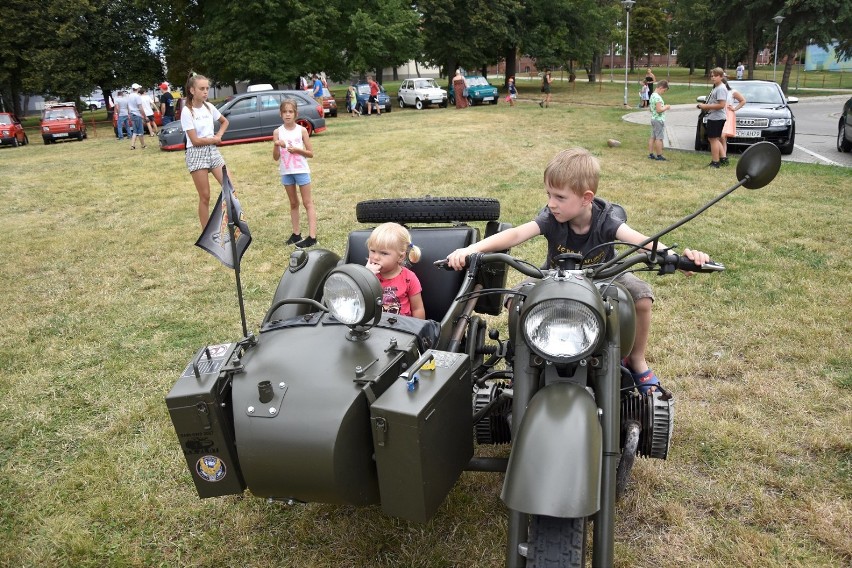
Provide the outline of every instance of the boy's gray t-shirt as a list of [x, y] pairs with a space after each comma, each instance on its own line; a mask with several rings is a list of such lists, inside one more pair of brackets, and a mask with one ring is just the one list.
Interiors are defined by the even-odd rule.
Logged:
[[553, 268], [555, 264], [552, 259], [559, 254], [568, 253], [585, 254], [590, 250], [595, 249], [593, 253], [584, 261], [584, 265], [598, 264], [606, 261], [614, 257], [615, 250], [613, 245], [596, 248], [600, 245], [614, 241], [616, 232], [625, 221], [615, 215], [612, 207], [606, 201], [596, 197], [592, 204], [592, 222], [588, 234], [578, 235], [571, 228], [569, 222], [559, 223], [554, 217], [548, 208], [544, 207], [535, 220], [541, 233], [548, 240], [548, 248], [546, 268]]
[[[713, 88], [706, 102], [708, 104], [716, 104], [720, 102], [727, 102], [728, 98], [728, 91], [724, 84], [720, 83], [719, 85]], [[721, 107], [723, 108], [710, 111], [706, 117], [710, 120], [726, 120], [726, 114], [725, 107]]]

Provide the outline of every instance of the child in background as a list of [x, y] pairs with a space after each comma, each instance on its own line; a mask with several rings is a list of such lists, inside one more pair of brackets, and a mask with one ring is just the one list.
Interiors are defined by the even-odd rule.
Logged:
[[640, 88], [640, 108], [644, 108], [649, 106], [649, 95], [650, 97], [649, 87], [647, 82], [643, 81]]
[[[599, 161], [583, 148], [571, 148], [558, 153], [550, 162], [544, 171], [544, 184], [548, 200], [547, 205], [534, 220], [492, 235], [465, 248], [458, 249], [447, 256], [449, 266], [459, 271], [465, 266], [467, 257], [474, 253], [506, 250], [539, 235], [544, 235], [548, 242], [547, 268], [554, 267], [553, 258], [562, 253], [592, 254], [583, 261], [586, 265], [606, 262], [615, 256], [613, 241], [638, 244], [646, 240], [646, 236], [631, 228], [617, 216], [612, 214], [612, 205], [596, 197], [600, 175]], [[630, 272], [619, 276], [616, 281], [626, 288], [634, 300], [636, 312], [636, 333], [633, 349], [622, 363], [630, 370], [634, 382], [643, 393], [656, 389], [659, 379], [648, 366], [645, 356], [651, 321], [651, 309], [654, 298], [650, 285]], [[701, 267], [710, 258], [703, 252], [684, 249], [683, 255]], [[666, 249], [665, 245], [658, 243], [658, 250]], [[650, 250], [650, 244], [643, 248]]]
[[[294, 244], [298, 248], [308, 248], [317, 244], [317, 218], [311, 194], [311, 178], [307, 158], [314, 157], [308, 131], [296, 122], [298, 113], [296, 101], [286, 98], [280, 105], [280, 113], [284, 124], [275, 131], [272, 158], [279, 163], [279, 170], [281, 177], [281, 183], [285, 186], [290, 204], [290, 214], [293, 231], [290, 237], [285, 241], [286, 245]], [[299, 196], [296, 192], [297, 185], [307, 214], [310, 235], [302, 239], [300, 228], [299, 209]]]
[[517, 97], [517, 89], [515, 85], [513, 77], [508, 77], [508, 93], [506, 99], [507, 102], [509, 102], [510, 106], [514, 106], [514, 102]]
[[420, 261], [421, 253], [419, 247], [412, 245], [409, 231], [397, 223], [384, 223], [373, 230], [366, 243], [369, 253], [366, 265], [379, 279], [383, 291], [382, 304], [385, 312], [425, 319], [425, 310], [421, 294], [422, 287], [415, 273], [403, 265], [407, 260], [413, 263]]
[[360, 111], [358, 110], [357, 93], [356, 89], [354, 85], [349, 85], [346, 96], [347, 111], [354, 117], [360, 116]]

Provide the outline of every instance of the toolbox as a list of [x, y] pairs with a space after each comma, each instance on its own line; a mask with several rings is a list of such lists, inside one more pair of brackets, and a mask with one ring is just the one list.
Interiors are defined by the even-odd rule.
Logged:
[[371, 423], [382, 508], [388, 514], [412, 521], [426, 522], [434, 515], [473, 455], [472, 412], [472, 387], [470, 381], [469, 359], [466, 354], [429, 350], [412, 366], [410, 371], [401, 376], [371, 405]]
[[230, 381], [226, 365], [231, 358], [237, 344], [231, 343], [203, 347], [188, 365], [167, 396], [166, 403], [189, 470], [200, 498], [242, 493], [246, 487], [241, 474], [233, 441], [233, 425], [230, 411], [222, 406], [230, 402]]

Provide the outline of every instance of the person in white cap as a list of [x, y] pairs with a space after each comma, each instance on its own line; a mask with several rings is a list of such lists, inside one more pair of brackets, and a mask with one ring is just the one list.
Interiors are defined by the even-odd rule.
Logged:
[[131, 87], [132, 91], [128, 107], [132, 126], [131, 145], [133, 151], [136, 147], [136, 141], [139, 137], [142, 149], [146, 148], [144, 136], [144, 111], [141, 97], [137, 90], [142, 86], [137, 83], [133, 83]]

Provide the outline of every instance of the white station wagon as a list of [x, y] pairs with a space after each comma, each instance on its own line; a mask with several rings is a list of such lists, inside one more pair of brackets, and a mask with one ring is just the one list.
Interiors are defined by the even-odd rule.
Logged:
[[448, 98], [447, 91], [439, 87], [433, 79], [427, 78], [416, 78], [414, 79], [408, 79], [403, 81], [398, 91], [398, 100], [400, 108], [404, 108], [407, 106], [414, 106], [418, 111], [430, 105], [438, 105], [446, 109], [448, 102]]

